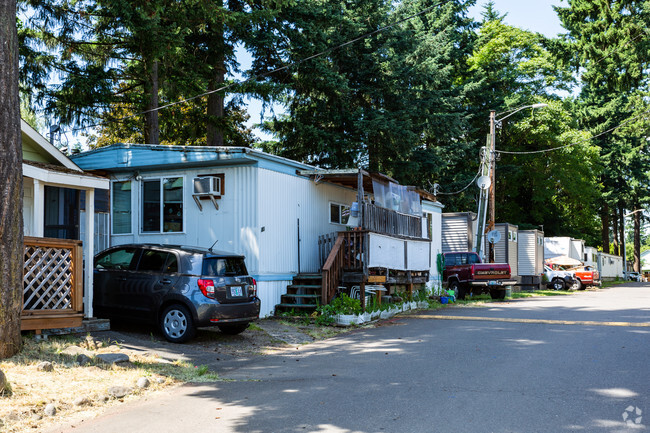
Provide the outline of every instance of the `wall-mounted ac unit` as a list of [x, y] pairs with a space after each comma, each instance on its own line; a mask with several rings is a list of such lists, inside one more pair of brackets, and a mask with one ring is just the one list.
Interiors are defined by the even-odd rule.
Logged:
[[207, 195], [221, 195], [221, 179], [218, 177], [209, 176], [211, 177], [200, 177], [194, 178], [193, 185], [194, 190], [194, 194]]

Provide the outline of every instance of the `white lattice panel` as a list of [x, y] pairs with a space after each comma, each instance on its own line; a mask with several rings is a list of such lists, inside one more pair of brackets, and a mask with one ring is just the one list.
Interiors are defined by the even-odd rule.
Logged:
[[23, 310], [51, 310], [70, 309], [72, 304], [73, 256], [73, 249], [62, 248], [42, 247], [26, 245], [25, 250]]

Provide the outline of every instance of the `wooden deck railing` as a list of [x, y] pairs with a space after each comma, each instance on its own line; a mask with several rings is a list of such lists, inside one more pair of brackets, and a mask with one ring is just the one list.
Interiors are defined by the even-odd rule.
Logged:
[[355, 231], [339, 232], [332, 248], [322, 269], [321, 303], [328, 304], [336, 293], [341, 281], [342, 275], [344, 271], [355, 271], [367, 273], [365, 266], [366, 260], [364, 260], [368, 253], [368, 232], [364, 231], [354, 230]]
[[21, 330], [36, 330], [77, 326], [81, 325], [83, 314], [83, 258], [81, 241], [47, 238], [24, 237], [24, 247], [23, 310], [21, 320]]
[[371, 203], [364, 202], [362, 210], [363, 219], [362, 220], [362, 229], [393, 236], [401, 236], [413, 238], [422, 238], [422, 226], [421, 217], [400, 213], [393, 210], [377, 206]]

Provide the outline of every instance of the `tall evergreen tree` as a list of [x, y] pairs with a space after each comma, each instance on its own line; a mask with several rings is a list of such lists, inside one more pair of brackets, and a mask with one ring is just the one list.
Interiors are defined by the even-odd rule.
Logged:
[[[127, 2], [120, 0], [105, 0], [74, 2], [66, 0], [26, 0], [26, 5], [35, 11], [24, 30], [24, 54], [41, 60], [47, 70], [58, 69], [62, 73], [60, 85], [42, 85], [44, 80], [24, 62], [25, 78], [40, 78], [39, 99], [46, 101], [44, 108], [67, 124], [84, 122], [93, 124], [101, 119], [100, 144], [111, 138], [152, 143], [197, 144], [222, 145], [226, 135], [228, 144], [249, 145], [252, 139], [242, 123], [246, 118], [241, 108], [242, 101], [237, 93], [229, 100], [225, 99], [228, 92], [217, 90], [227, 84], [226, 77], [239, 72], [234, 50], [240, 45], [249, 49], [255, 40], [253, 36], [286, 0], [231, 0], [224, 3], [216, 3], [203, 0]], [[191, 100], [160, 111], [158, 107], [186, 99]], [[236, 92], [262, 92], [250, 85]], [[32, 79], [30, 84], [37, 84], [37, 79]]]
[[[288, 83], [285, 101], [288, 113], [285, 117], [278, 116], [269, 128], [280, 136], [280, 141], [266, 149], [326, 167], [362, 166], [372, 171], [383, 171], [404, 182], [421, 184], [445, 171], [439, 163], [457, 163], [465, 121], [462, 106], [462, 92], [458, 85], [458, 67], [464, 66], [463, 51], [458, 48], [466, 49], [470, 20], [466, 18], [467, 2], [453, 1], [437, 8], [434, 1], [422, 1], [398, 3], [382, 0], [368, 0], [344, 3], [328, 0], [299, 3], [286, 10], [283, 19], [294, 24], [287, 33], [286, 61], [296, 62], [322, 52], [327, 54], [303, 63], [274, 78], [277, 82]], [[384, 29], [362, 40], [333, 49], [364, 34], [379, 30]], [[388, 27], [405, 18], [422, 13], [403, 23]]]
[[[584, 0], [569, 0], [567, 7], [555, 7], [563, 25], [568, 31], [567, 39], [576, 53], [573, 62], [581, 76], [583, 87], [581, 94], [581, 124], [595, 135], [608, 131], [647, 109], [642, 96], [648, 87], [647, 69], [650, 64], [650, 40], [647, 36], [647, 29], [650, 22], [650, 11], [645, 0], [610, 0], [595, 2]], [[633, 131], [628, 127], [625, 133], [604, 134], [597, 138], [596, 144], [600, 147], [602, 164], [604, 168], [601, 180], [603, 187], [602, 209], [618, 209], [618, 218], [613, 218], [613, 225], [619, 224], [626, 210], [648, 200], [648, 192], [639, 186], [647, 184], [648, 166], [644, 164], [638, 165], [638, 161], [647, 161], [648, 146], [645, 138], [647, 131], [638, 127]], [[606, 225], [610, 219], [602, 216], [603, 232], [608, 231]], [[610, 245], [602, 245], [607, 251]]]

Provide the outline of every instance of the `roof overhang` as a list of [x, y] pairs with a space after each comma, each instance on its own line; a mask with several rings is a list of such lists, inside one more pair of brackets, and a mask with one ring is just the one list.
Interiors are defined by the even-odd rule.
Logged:
[[33, 128], [21, 118], [21, 132], [29, 139], [42, 149], [53, 158], [65, 167], [69, 169], [81, 172], [82, 170], [71, 160]]
[[97, 189], [108, 190], [110, 186], [110, 179], [85, 174], [71, 169], [67, 170], [63, 169], [59, 169], [55, 166], [47, 166], [43, 164], [36, 165], [25, 162], [22, 164], [23, 176], [35, 179], [45, 183], [67, 188], [86, 190]]

